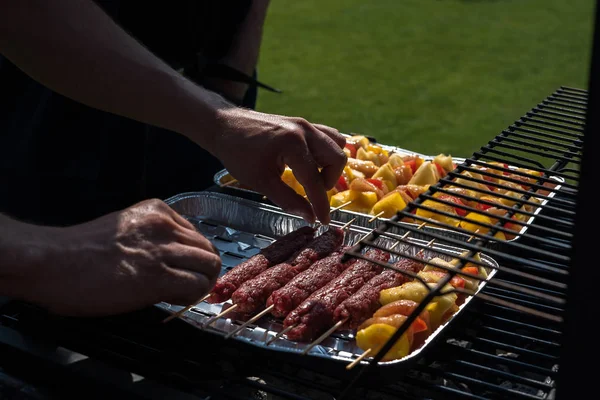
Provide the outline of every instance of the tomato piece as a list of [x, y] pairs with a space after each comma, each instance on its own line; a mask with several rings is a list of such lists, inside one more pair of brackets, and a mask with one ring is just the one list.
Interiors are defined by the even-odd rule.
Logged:
[[[447, 201], [452, 202], [459, 205], [465, 205], [459, 198], [452, 196], [444, 194], [440, 196], [439, 195], [439, 199]], [[455, 207], [454, 209], [456, 213], [460, 216], [465, 216], [467, 215], [467, 211], [461, 208], [459, 208]]]
[[350, 152], [351, 154], [351, 158], [356, 158], [357, 152], [357, 151], [356, 147], [352, 144], [350, 143], [346, 143], [345, 146]]
[[415, 173], [417, 168], [416, 164], [416, 160], [412, 160], [404, 162], [404, 165], [408, 166], [411, 170], [413, 175]]
[[411, 328], [413, 331], [413, 333], [416, 333], [425, 331], [429, 328], [428, 327], [425, 321], [419, 317], [417, 317], [413, 323], [412, 322]]
[[341, 192], [345, 191], [349, 189], [349, 186], [345, 177], [342, 174], [338, 180], [337, 185], [336, 183], [335, 187], [339, 192]]
[[440, 177], [442, 178], [446, 176], [446, 173], [444, 169], [439, 164], [435, 163], [432, 164], [435, 166]]
[[488, 209], [493, 207], [493, 206], [486, 204], [478, 203], [476, 208], [477, 208], [484, 211]]
[[[459, 276], [455, 276], [450, 280], [449, 284], [456, 288], [464, 288], [465, 286], [465, 280]], [[470, 268], [472, 267], [468, 267], [466, 268]]]
[[[462, 270], [463, 272], [468, 273], [473, 275], [477, 275], [479, 274], [479, 270], [478, 267], [466, 267], [462, 268]], [[463, 280], [464, 282], [464, 279]]]
[[384, 184], [382, 180], [380, 179], [374, 178], [373, 178], [366, 179], [366, 180], [377, 187], [378, 189], [383, 190], [384, 186]]

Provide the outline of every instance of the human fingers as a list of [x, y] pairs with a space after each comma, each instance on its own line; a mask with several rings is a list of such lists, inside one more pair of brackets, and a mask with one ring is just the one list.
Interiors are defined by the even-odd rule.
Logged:
[[197, 302], [199, 298], [209, 292], [215, 283], [208, 277], [202, 273], [165, 266], [167, 272], [166, 276], [162, 277], [156, 284], [157, 290], [160, 300], [172, 304], [184, 306]]
[[211, 282], [216, 281], [221, 271], [221, 259], [219, 255], [209, 251], [196, 247], [186, 245], [179, 243], [171, 243], [163, 246], [163, 254], [162, 261], [172, 268], [182, 270], [186, 270], [199, 273], [205, 275]]
[[261, 181], [261, 183], [256, 186], [259, 192], [264, 194], [268, 198], [280, 207], [287, 212], [300, 216], [305, 219], [308, 223], [313, 223], [315, 220], [314, 210], [309, 202], [281, 180], [281, 177], [274, 173], [273, 175]]
[[337, 129], [326, 125], [320, 124], [312, 124], [314, 127], [324, 133], [332, 139], [339, 147], [343, 149], [346, 143], [346, 139], [342, 134], [341, 135]]
[[302, 145], [291, 147], [288, 152], [284, 154], [284, 160], [293, 172], [299, 183], [303, 186], [317, 218], [324, 224], [328, 224], [330, 220], [329, 213], [330, 209], [323, 177], [319, 171], [317, 163], [310, 152], [310, 151], [305, 141]]
[[205, 237], [194, 229], [189, 229], [181, 227], [173, 232], [177, 239], [177, 242], [186, 245], [191, 246], [205, 250], [213, 253], [219, 255], [218, 249]]
[[326, 190], [330, 189], [334, 187], [342, 173], [347, 161], [347, 157], [342, 148], [338, 146], [332, 138], [320, 131], [316, 130], [306, 134], [306, 140], [310, 153], [316, 162], [321, 168], [321, 173]]

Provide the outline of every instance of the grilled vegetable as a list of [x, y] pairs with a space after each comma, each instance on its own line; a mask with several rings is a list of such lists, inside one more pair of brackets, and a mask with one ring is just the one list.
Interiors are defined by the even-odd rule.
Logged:
[[393, 192], [384, 197], [376, 203], [370, 211], [371, 214], [376, 215], [383, 211], [382, 218], [390, 218], [395, 215], [398, 211], [402, 210], [406, 207], [406, 203], [402, 196], [399, 192]]
[[440, 178], [439, 174], [436, 167], [430, 162], [428, 161], [422, 164], [417, 170], [409, 182], [409, 184], [416, 185], [432, 185], [438, 182]]

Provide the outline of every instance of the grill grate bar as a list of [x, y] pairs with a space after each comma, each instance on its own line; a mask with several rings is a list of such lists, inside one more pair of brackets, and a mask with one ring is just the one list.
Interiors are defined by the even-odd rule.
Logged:
[[[540, 304], [540, 307], [558, 308], [558, 311], [564, 311], [557, 306], [562, 306], [566, 303], [564, 297], [549, 296], [540, 292], [528, 290], [518, 285], [511, 284], [499, 285], [494, 281], [494, 285], [490, 285], [486, 293], [509, 296], [515, 301], [521, 300], [528, 303], [535, 302], [532, 304]], [[513, 290], [515, 287], [519, 287], [518, 291]], [[549, 303], [555, 304], [556, 306], [554, 307]], [[542, 301], [546, 301], [543, 304]]]
[[539, 381], [493, 368], [486, 366], [469, 362], [462, 360], [456, 360], [455, 363], [462, 368], [465, 367], [478, 371], [492, 374], [503, 379], [507, 379], [511, 381], [518, 382], [537, 388], [541, 390], [547, 390], [552, 389], [555, 385], [547, 383], [543, 381]]
[[[565, 147], [572, 151], [572, 150], [577, 151], [582, 148], [582, 143], [576, 134], [560, 136], [526, 128], [522, 126], [530, 126], [537, 129], [543, 129], [550, 132], [556, 131], [548, 128], [541, 128], [534, 125], [523, 123], [519, 123], [511, 127], [512, 129], [513, 136], [519, 137], [525, 139], [534, 139], [536, 143], [545, 143], [549, 145], [560, 145]], [[517, 132], [529, 133], [536, 136], [533, 138], [530, 136], [521, 134]], [[553, 140], [541, 139], [541, 137], [552, 139]], [[570, 144], [564, 143], [557, 143], [557, 141], [562, 142], [567, 142]], [[571, 139], [574, 137], [578, 139], [575, 140]]]
[[564, 91], [583, 96], [587, 98], [589, 94], [588, 95], [588, 90], [579, 88], [572, 87], [561, 85], [559, 89], [556, 90], [559, 91]]
[[532, 364], [511, 358], [503, 357], [495, 354], [491, 354], [478, 349], [460, 347], [456, 345], [447, 343], [446, 346], [454, 348], [454, 352], [458, 350], [463, 357], [468, 356], [474, 359], [479, 359], [483, 360], [480, 364], [487, 365], [503, 364], [516, 371], [524, 371], [535, 372], [545, 376], [555, 377], [558, 373], [549, 368], [542, 367], [537, 364]]
[[[441, 375], [449, 379], [454, 380], [459, 380], [463, 382], [469, 386], [473, 386], [482, 388], [505, 394], [510, 394], [514, 399], [514, 396], [518, 396], [522, 398], [531, 398], [539, 400], [538, 396], [533, 395], [497, 385], [486, 382], [470, 377], [456, 373], [452, 372], [442, 371]], [[438, 375], [441, 372], [428, 368], [427, 371], [430, 372], [435, 371]]]
[[575, 110], [571, 110], [566, 108], [554, 106], [548, 104], [554, 104], [552, 103], [547, 101], [542, 103], [538, 104], [538, 107], [549, 110], [562, 113], [569, 113], [574, 114], [573, 118], [576, 116], [580, 116], [581, 120], [585, 120], [585, 115], [587, 114], [583, 111]]
[[501, 329], [489, 326], [483, 326], [482, 329], [488, 331], [503, 335], [503, 336], [508, 337], [512, 336], [516, 338], [522, 340], [526, 340], [538, 344], [553, 347], [558, 349], [561, 345], [558, 343], [545, 340], [508, 331], [504, 329]]
[[[533, 144], [533, 143], [517, 140], [511, 139], [505, 136], [500, 136], [490, 142], [494, 144], [494, 145], [513, 150], [518, 151], [523, 151], [524, 148], [505, 143], [508, 142], [516, 144], [520, 144], [526, 147], [530, 148], [527, 152], [540, 156], [548, 156], [548, 154], [546, 153], [534, 150], [532, 149], [535, 148], [545, 150], [548, 152], [561, 153], [564, 155], [557, 155], [552, 158], [565, 162], [574, 162], [571, 157], [575, 157], [580, 158], [580, 154], [569, 151], [562, 151], [558, 149], [551, 148]], [[568, 158], [567, 156], [572, 156]]]
[[565, 102], [569, 104], [574, 104], [583, 106], [584, 109], [586, 109], [587, 103], [587, 101], [584, 101], [580, 100], [576, 97], [563, 94], [556, 94], [551, 96], [548, 98], [561, 102]]
[[489, 346], [490, 348], [508, 351], [518, 354], [522, 358], [530, 357], [532, 359], [531, 363], [539, 363], [543, 359], [555, 363], [558, 361], [559, 357], [552, 355], [538, 352], [531, 350], [497, 341], [484, 338], [480, 337], [470, 338], [470, 341], [475, 344], [479, 344], [483, 346]]
[[538, 325], [526, 323], [518, 320], [506, 318], [500, 316], [494, 315], [488, 313], [474, 312], [479, 317], [484, 318], [492, 323], [497, 323], [501, 326], [509, 325], [514, 326], [515, 330], [520, 329], [528, 331], [535, 331], [535, 334], [548, 338], [552, 337], [555, 338], [561, 336], [562, 332]]
[[[566, 275], [567, 273], [564, 268], [552, 267], [543, 263], [512, 255], [511, 257], [512, 261], [535, 269], [556, 275]], [[426, 233], [437, 240], [448, 242], [462, 248], [476, 252], [481, 251], [481, 247], [470, 243], [431, 232]], [[565, 284], [560, 283], [544, 279], [537, 276], [526, 274], [514, 269], [507, 267], [501, 267], [500, 270], [510, 272], [520, 277], [532, 279], [537, 282], [560, 288], [566, 288]], [[487, 248], [485, 253], [500, 260], [506, 257], [506, 253], [491, 248]], [[475, 260], [458, 256], [441, 250], [436, 250], [437, 252], [478, 265], [481, 265]], [[415, 232], [419, 232], [417, 229], [410, 226], [401, 226], [395, 222], [389, 221], [389, 223], [403, 229]], [[378, 235], [397, 238], [386, 232], [377, 229], [375, 231]], [[530, 249], [532, 247], [521, 244], [513, 243], [512, 245], [526, 249]], [[374, 246], [377, 246], [367, 238], [361, 242]], [[415, 243], [412, 245], [423, 248], [427, 246]], [[480, 237], [486, 237], [477, 233], [473, 233], [473, 236]], [[409, 258], [413, 256], [407, 254], [398, 254]], [[553, 256], [558, 256], [554, 253]], [[562, 255], [561, 258], [566, 258]]]
[[[581, 119], [572, 117], [567, 114], [557, 113], [550, 111], [538, 109], [533, 109], [533, 110], [525, 114], [538, 119], [555, 121], [580, 127], [585, 127], [585, 119]], [[574, 118], [574, 120], [568, 119], [564, 118]]]
[[572, 115], [566, 112], [562, 112], [566, 110], [564, 110], [546, 106], [541, 104], [533, 109], [534, 112], [542, 114], [560, 117], [569, 118], [573, 120], [568, 122], [585, 126], [585, 117], [578, 115]]
[[[533, 128], [534, 132], [543, 133], [542, 131], [553, 132], [563, 136], [550, 135], [560, 140], [567, 140], [566, 137], [573, 138], [577, 140], [583, 140], [583, 128], [577, 127], [573, 127], [548, 121], [522, 116], [520, 120], [515, 122], [515, 126], [523, 126]], [[576, 132], [567, 132], [564, 130], [572, 130]]]
[[[536, 229], [560, 237], [568, 239], [573, 236], [565, 231], [559, 231], [549, 227], [536, 225]], [[447, 226], [436, 221], [430, 221], [426, 218], [403, 211], [401, 214], [408, 218], [412, 218], [421, 222], [426, 222], [432, 225], [437, 225], [443, 228], [447, 228]], [[444, 211], [436, 210], [427, 206], [419, 206], [419, 209], [435, 212], [436, 214], [456, 219], [458, 221], [467, 221], [466, 217], [456, 217]], [[482, 222], [476, 224], [482, 228], [479, 229], [495, 229], [494, 234], [498, 231], [511, 234], [511, 230], [502, 226], [495, 226]], [[479, 238], [487, 238], [489, 234], [482, 234], [470, 231], [460, 227], [452, 227], [455, 231]], [[567, 261], [565, 256], [553, 252], [545, 251], [541, 249], [537, 249], [537, 253], [562, 261]], [[541, 243], [553, 244], [551, 240], [546, 238], [529, 233], [528, 238], [537, 240]], [[518, 225], [524, 224], [506, 217], [498, 217], [498, 224], [504, 224], [508, 222]], [[512, 244], [522, 250], [531, 250], [536, 248], [520, 243]], [[563, 222], [555, 218], [551, 220], [556, 223]], [[402, 229], [403, 227], [397, 224], [398, 228]], [[438, 239], [445, 240], [444, 236]], [[527, 215], [524, 211], [519, 213]], [[456, 245], [462, 242], [455, 242]], [[564, 247], [570, 247], [568, 245]]]
[[[566, 122], [560, 119], [548, 117], [543, 117], [530, 112], [529, 111], [526, 115], [521, 117], [519, 121], [526, 121], [523, 123], [534, 123], [543, 125], [560, 129], [562, 134], [569, 135], [574, 135], [578, 137], [583, 138], [583, 134], [584, 130], [583, 127], [576, 125], [578, 126], [567, 125], [559, 122]], [[573, 131], [577, 132], [581, 132], [581, 134], [574, 134], [570, 132], [565, 132], [565, 130]]]
[[498, 291], [491, 287], [488, 287], [484, 294], [479, 295], [481, 298], [488, 301], [489, 297], [496, 299], [505, 300], [514, 304], [521, 305], [525, 307], [534, 307], [537, 309], [541, 309], [550, 314], [554, 316], [561, 314], [565, 310], [560, 308], [551, 306], [528, 300], [517, 298], [509, 294]]
[[586, 106], [577, 105], [579, 104], [577, 102], [564, 100], [556, 97], [550, 97], [551, 100], [546, 101], [545, 103], [548, 104], [554, 104], [557, 106], [562, 107], [568, 109], [579, 110], [583, 110], [585, 115]]

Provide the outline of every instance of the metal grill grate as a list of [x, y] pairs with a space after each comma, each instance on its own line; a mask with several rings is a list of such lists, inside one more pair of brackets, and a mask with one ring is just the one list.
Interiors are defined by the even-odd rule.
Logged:
[[[421, 370], [466, 384], [473, 395], [475, 388], [481, 389], [478, 395], [496, 397], [502, 393], [517, 398], [537, 397], [538, 393], [516, 390], [524, 385], [548, 395], [557, 370], [574, 226], [575, 206], [582, 152], [587, 92], [579, 89], [561, 87], [492, 140], [391, 219], [383, 222], [348, 253], [348, 257], [364, 258], [359, 250], [377, 247], [376, 239], [381, 236], [390, 237], [406, 231], [417, 233], [418, 228], [404, 226], [400, 221], [411, 221], [459, 231], [471, 237], [468, 241], [431, 232], [419, 231], [420, 236], [441, 243], [469, 249], [455, 269], [443, 267], [448, 273], [429, 293], [416, 309], [370, 362], [369, 367], [374, 370], [381, 359], [431, 301], [455, 275], [463, 275], [461, 268], [468, 263], [484, 266], [473, 257], [481, 251], [494, 258], [499, 264], [498, 273], [477, 296], [480, 302], [478, 310], [468, 312], [474, 320], [457, 324], [470, 329], [454, 332], [454, 339], [435, 352], [452, 354], [450, 363], [439, 369], [429, 366]], [[514, 216], [532, 218], [525, 231], [520, 231], [514, 240], [498, 240], [494, 236], [501, 232], [507, 236], [514, 233], [507, 224], [515, 224]], [[488, 201], [481, 198], [491, 188], [503, 190], [504, 194], [493, 193], [497, 198], [511, 200], [515, 204]], [[344, 399], [369, 369], [360, 371], [343, 393]], [[481, 204], [495, 208], [498, 213], [489, 221], [475, 221], [475, 216], [493, 217]], [[440, 195], [451, 195], [470, 205], [457, 204]], [[561, 181], [559, 190], [553, 183], [556, 176]], [[511, 183], [522, 184], [524, 177], [527, 181], [522, 187], [514, 187]], [[413, 256], [397, 251], [399, 255], [417, 260]], [[487, 379], [472, 376], [484, 372]], [[461, 389], [445, 387], [454, 393]], [[470, 190], [461, 192], [450, 187]], [[504, 163], [524, 170], [509, 168]], [[458, 287], [453, 292], [465, 292]], [[504, 382], [510, 376], [510, 384]], [[512, 197], [515, 192], [520, 198]]]

